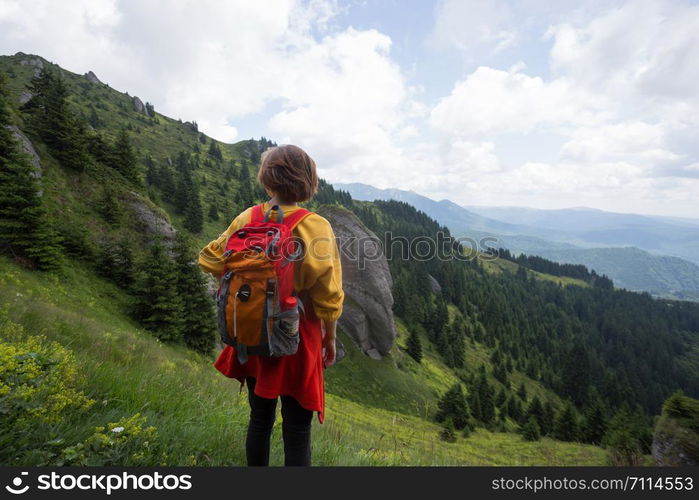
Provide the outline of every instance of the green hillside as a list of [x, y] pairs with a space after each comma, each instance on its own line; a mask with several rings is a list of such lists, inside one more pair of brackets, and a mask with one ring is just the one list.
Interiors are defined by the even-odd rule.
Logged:
[[[0, 373], [0, 408], [7, 417], [0, 428], [0, 464], [242, 464], [247, 410], [244, 394], [210, 366], [216, 354], [212, 303], [201, 274], [191, 262], [198, 248], [218, 235], [241, 209], [264, 198], [253, 180], [261, 152], [272, 143], [265, 138], [224, 145], [200, 133], [194, 124], [135, 109], [132, 97], [58, 68], [33, 55], [0, 56], [0, 74], [6, 75], [0, 139], [3, 179], [42, 194], [18, 201], [11, 189], [0, 190], [0, 229], [5, 257], [1, 257], [0, 325], [3, 366]], [[699, 309], [687, 304], [652, 301], [650, 297], [593, 286], [584, 281], [537, 272], [508, 261], [390, 259], [398, 332], [397, 345], [379, 362], [365, 357], [341, 331], [347, 357], [327, 372], [327, 424], [315, 427], [314, 462], [320, 464], [504, 464], [575, 465], [607, 463], [608, 436], [621, 426], [644, 454], [650, 451], [646, 438], [663, 400], [678, 388], [696, 396], [699, 370], [695, 362]], [[408, 205], [395, 202], [359, 202], [323, 183], [312, 209], [321, 204], [343, 205], [380, 236], [389, 230], [406, 238], [431, 237], [445, 228]], [[12, 151], [20, 147], [4, 124], [16, 126], [32, 143], [41, 161], [41, 178], [30, 176], [31, 164]], [[429, 291], [429, 277], [440, 283], [441, 292]], [[282, 463], [278, 439], [272, 461]], [[454, 391], [462, 391], [462, 402], [449, 400]], [[452, 422], [457, 428], [453, 444], [448, 431]], [[455, 244], [448, 252], [463, 252]]]
[[535, 251], [538, 255], [557, 261], [584, 265], [608, 276], [613, 276], [616, 285], [630, 290], [647, 291], [655, 295], [688, 300], [697, 300], [699, 296], [699, 266], [691, 262], [675, 257], [654, 255], [634, 247], [623, 248], [600, 248], [547, 250]]
[[[214, 370], [211, 357], [199, 355], [188, 349], [161, 343], [123, 314], [130, 299], [115, 286], [79, 268], [66, 270], [60, 279], [26, 271], [0, 257], [0, 357], [4, 361], [0, 373], [0, 403], [3, 409], [13, 409], [21, 404], [33, 408], [47, 406], [45, 394], [20, 394], [8, 399], [5, 387], [9, 354], [34, 355], [49, 363], [69, 353], [73, 376], [43, 383], [42, 391], [73, 389], [89, 400], [89, 405], [56, 404], [53, 415], [31, 414], [13, 428], [0, 427], [0, 463], [7, 465], [79, 464], [188, 465], [239, 465], [245, 462], [243, 446], [248, 410], [245, 392], [238, 394], [238, 383], [227, 379]], [[527, 442], [516, 435], [482, 430], [453, 444], [439, 440], [440, 426], [417, 415], [429, 409], [437, 395], [426, 392], [422, 401], [411, 394], [414, 381], [413, 368], [421, 375], [438, 373], [450, 380], [454, 378], [437, 360], [420, 367], [396, 368], [393, 356], [377, 363], [367, 359], [345, 338], [349, 357], [328, 371], [328, 395], [326, 424], [314, 423], [314, 463], [321, 465], [426, 465], [447, 464], [592, 465], [605, 463], [607, 453], [595, 446], [554, 441]], [[372, 406], [372, 396], [387, 393], [388, 389], [399, 391], [400, 396], [416, 403], [413, 411], [403, 412]], [[131, 432], [120, 441], [106, 443], [98, 437], [113, 435], [109, 430], [120, 426]], [[284, 463], [279, 435], [273, 441], [272, 464]], [[144, 419], [139, 431], [138, 421], [124, 421], [138, 414]], [[372, 388], [363, 385], [375, 376], [381, 376]], [[387, 406], [400, 405], [398, 397]], [[409, 364], [398, 349], [395, 354]], [[40, 337], [38, 346], [29, 342]], [[95, 427], [107, 427], [96, 434]]]

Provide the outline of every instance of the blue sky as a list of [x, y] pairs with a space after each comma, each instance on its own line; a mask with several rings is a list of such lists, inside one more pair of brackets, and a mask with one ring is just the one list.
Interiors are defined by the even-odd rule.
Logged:
[[9, 54], [19, 51], [37, 53], [78, 74], [92, 69], [104, 82], [154, 103], [158, 112], [198, 122], [203, 131], [226, 142], [261, 136], [301, 145], [316, 159], [322, 176], [333, 182], [364, 182], [378, 186], [411, 189], [436, 199], [447, 198], [465, 205], [517, 205], [544, 208], [583, 206], [625, 212], [696, 216], [699, 211], [699, 64], [699, 5], [690, 0], [482, 1], [471, 0], [399, 1], [271, 0], [263, 2], [208, 0], [70, 0], [0, 0], [0, 53]]

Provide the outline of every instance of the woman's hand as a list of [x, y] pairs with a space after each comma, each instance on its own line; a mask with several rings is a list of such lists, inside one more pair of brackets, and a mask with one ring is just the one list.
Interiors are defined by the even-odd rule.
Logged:
[[335, 363], [336, 359], [336, 321], [323, 321], [324, 329], [324, 333], [322, 345], [323, 347], [323, 358], [324, 366], [327, 367]]

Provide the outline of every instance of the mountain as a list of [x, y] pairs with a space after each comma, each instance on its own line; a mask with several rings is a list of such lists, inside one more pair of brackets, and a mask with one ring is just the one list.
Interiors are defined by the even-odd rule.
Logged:
[[[211, 288], [192, 261], [199, 248], [219, 235], [237, 213], [267, 196], [254, 180], [261, 153], [274, 142], [264, 138], [225, 144], [200, 133], [196, 123], [163, 116], [148, 101], [111, 88], [92, 73], [78, 76], [39, 57], [22, 53], [0, 59], [0, 127], [0, 346], [3, 419], [0, 463], [18, 465], [240, 465], [244, 460], [242, 448], [247, 420], [246, 397], [210, 366], [218, 351]], [[406, 203], [391, 201], [362, 202], [323, 182], [310, 208], [333, 218], [340, 234], [369, 236], [373, 244], [363, 248], [364, 257], [379, 259], [378, 265], [346, 273], [353, 311], [338, 331], [347, 355], [326, 371], [327, 423], [313, 431], [315, 463], [330, 465], [469, 464], [601, 465], [607, 462], [606, 435], [624, 435], [623, 445], [651, 457], [648, 436], [664, 399], [680, 388], [693, 397], [699, 394], [696, 348], [699, 332], [699, 307], [692, 303], [654, 300], [646, 294], [615, 290], [589, 272], [562, 266], [553, 274], [481, 253], [468, 260], [442, 224]], [[449, 244], [427, 258], [414, 254], [413, 242], [436, 239], [443, 231]], [[390, 234], [408, 245], [374, 256], [375, 242]], [[272, 463], [280, 463], [282, 450], [275, 438]]]
[[663, 254], [683, 258], [699, 264], [699, 220], [656, 216], [616, 213], [582, 207], [577, 208], [550, 210], [535, 209], [524, 207], [496, 207], [468, 206], [468, 210], [489, 218], [529, 227], [528, 234], [585, 247], [614, 246], [633, 246], [654, 254]]
[[[448, 227], [454, 234], [471, 238], [481, 246], [508, 248], [511, 252], [546, 257], [556, 261], [584, 265], [610, 277], [618, 286], [632, 290], [647, 291], [659, 296], [695, 301], [699, 296], [699, 267], [690, 261], [675, 257], [653, 254], [632, 246], [618, 247], [609, 242], [630, 241], [639, 243], [639, 247], [652, 246], [642, 242], [652, 232], [653, 238], [668, 241], [670, 235], [677, 241], [685, 237], [690, 238], [699, 228], [699, 220], [610, 213], [588, 208], [576, 208], [561, 210], [540, 210], [523, 207], [462, 207], [448, 200], [435, 201], [414, 192], [395, 189], [379, 189], [362, 183], [334, 184], [339, 189], [349, 192], [354, 198], [364, 200], [397, 200], [409, 203]], [[593, 244], [609, 245], [609, 248], [589, 248]], [[594, 239], [602, 239], [605, 243], [596, 243]]]
[[411, 191], [395, 189], [379, 189], [372, 186], [360, 183], [334, 183], [335, 188], [349, 192], [354, 199], [367, 201], [380, 200], [395, 200], [405, 202], [424, 212], [436, 220], [450, 228], [451, 231], [458, 235], [467, 230], [511, 234], [524, 231], [523, 227], [483, 216], [468, 210], [448, 200], [436, 201]]
[[581, 264], [600, 273], [612, 277], [616, 286], [639, 291], [647, 291], [657, 296], [672, 297], [687, 300], [699, 300], [699, 267], [693, 263], [676, 257], [654, 255], [634, 247], [621, 248], [611, 247], [610, 248], [543, 250], [536, 251], [535, 254], [563, 263]]

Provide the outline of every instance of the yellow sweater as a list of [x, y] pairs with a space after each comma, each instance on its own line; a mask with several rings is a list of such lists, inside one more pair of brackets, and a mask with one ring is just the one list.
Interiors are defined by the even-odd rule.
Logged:
[[[313, 213], [300, 222], [294, 230], [294, 234], [303, 241], [306, 249], [305, 256], [301, 264], [296, 266], [294, 288], [298, 291], [307, 290], [312, 301], [317, 317], [327, 321], [336, 320], [341, 315], [344, 296], [342, 284], [341, 264], [333, 230], [329, 222], [320, 215]], [[252, 211], [252, 206], [237, 216], [223, 233], [200, 251], [198, 262], [203, 271], [210, 273], [219, 278], [224, 269], [223, 254], [227, 240], [232, 233], [250, 222]], [[292, 213], [300, 207], [293, 205], [281, 205], [284, 215]], [[269, 207], [267, 203], [262, 209], [267, 210]], [[271, 214], [276, 217], [276, 211]]]

